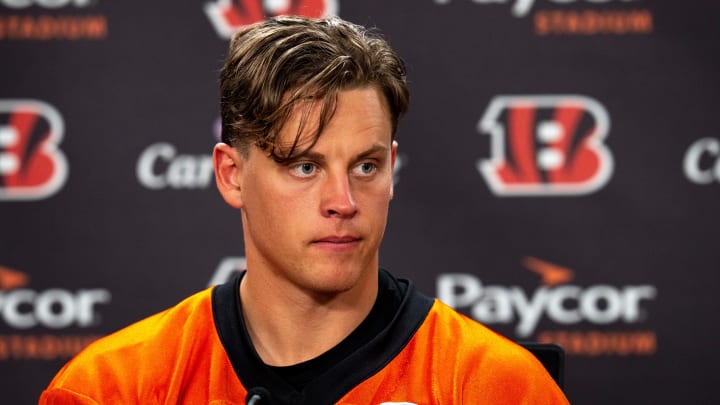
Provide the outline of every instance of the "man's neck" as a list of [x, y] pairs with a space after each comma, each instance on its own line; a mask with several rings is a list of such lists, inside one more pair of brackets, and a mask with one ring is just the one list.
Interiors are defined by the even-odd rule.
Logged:
[[300, 363], [314, 358], [328, 351], [349, 335], [365, 318], [373, 307], [377, 294], [378, 286], [377, 271], [370, 272], [351, 289], [341, 293], [321, 295], [305, 292], [281, 279], [268, 277], [268, 273], [253, 273], [251, 269], [244, 276], [240, 286], [240, 293], [242, 310], [249, 336], [256, 351], [265, 364], [276, 366], [286, 366]]

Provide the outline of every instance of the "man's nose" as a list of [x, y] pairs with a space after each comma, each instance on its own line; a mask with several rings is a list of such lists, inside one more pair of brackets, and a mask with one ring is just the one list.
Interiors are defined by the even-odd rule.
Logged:
[[349, 177], [347, 173], [335, 174], [328, 176], [325, 180], [323, 187], [322, 204], [321, 208], [323, 216], [329, 217], [350, 218], [356, 214], [357, 210], [357, 205], [354, 199], [351, 185]]

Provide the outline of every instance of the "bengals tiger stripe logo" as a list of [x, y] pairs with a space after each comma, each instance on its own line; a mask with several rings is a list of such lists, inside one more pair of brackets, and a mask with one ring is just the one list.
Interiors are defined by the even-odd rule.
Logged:
[[613, 171], [613, 158], [605, 143], [609, 128], [609, 117], [604, 107], [597, 101], [589, 97], [576, 95], [528, 95], [524, 96], [498, 96], [492, 99], [478, 126], [478, 131], [491, 137], [491, 158], [478, 160], [477, 168], [484, 177], [492, 192], [499, 196], [543, 196], [582, 195], [597, 191], [607, 183]]
[[316, 18], [320, 18], [337, 14], [338, 10], [337, 0], [216, 0], [205, 5], [205, 10], [219, 36], [224, 39], [228, 39], [237, 31], [244, 26], [259, 22], [271, 17], [282, 15], [295, 15]]
[[47, 103], [36, 100], [0, 100], [0, 200], [37, 200], [50, 197], [61, 189], [67, 178], [68, 171], [66, 158], [58, 146], [63, 137], [64, 125], [62, 118], [56, 109]]

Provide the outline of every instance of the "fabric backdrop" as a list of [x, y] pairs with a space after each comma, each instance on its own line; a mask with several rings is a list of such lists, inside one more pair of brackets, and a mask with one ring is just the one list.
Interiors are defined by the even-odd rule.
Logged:
[[283, 12], [316, 16], [335, 14], [354, 22], [379, 28], [408, 64], [412, 103], [397, 135], [400, 144], [395, 193], [381, 256], [382, 266], [513, 340], [561, 343], [566, 352], [566, 391], [573, 404], [710, 403], [716, 396], [719, 327], [713, 320], [720, 309], [719, 286], [720, 108], [720, 5], [717, 1], [627, 0], [274, 0], [210, 1], [0, 0], [0, 404], [31, 404], [61, 366], [88, 342], [162, 309], [242, 268], [243, 254], [240, 214], [225, 205], [215, 189], [209, 153], [218, 137], [218, 75], [230, 34], [240, 26]]

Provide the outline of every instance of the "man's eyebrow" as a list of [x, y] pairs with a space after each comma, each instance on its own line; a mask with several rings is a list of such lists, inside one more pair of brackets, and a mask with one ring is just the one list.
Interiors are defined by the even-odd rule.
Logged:
[[302, 160], [310, 160], [316, 162], [321, 163], [325, 162], [325, 157], [324, 155], [311, 150], [307, 150], [302, 153], [292, 157], [285, 162], [285, 164], [290, 165]]
[[384, 154], [388, 152], [388, 147], [382, 144], [376, 144], [372, 146], [372, 147], [358, 155], [358, 158], [362, 159], [375, 154], [380, 153]]
[[[327, 161], [324, 155], [319, 153], [312, 150], [308, 150], [300, 154], [289, 159], [284, 164], [292, 164], [300, 160], [305, 160], [305, 159], [320, 163]], [[368, 149], [362, 152], [357, 155], [357, 159], [363, 159], [369, 156], [374, 155], [380, 153], [384, 154], [388, 152], [388, 147], [382, 144], [375, 144]]]

